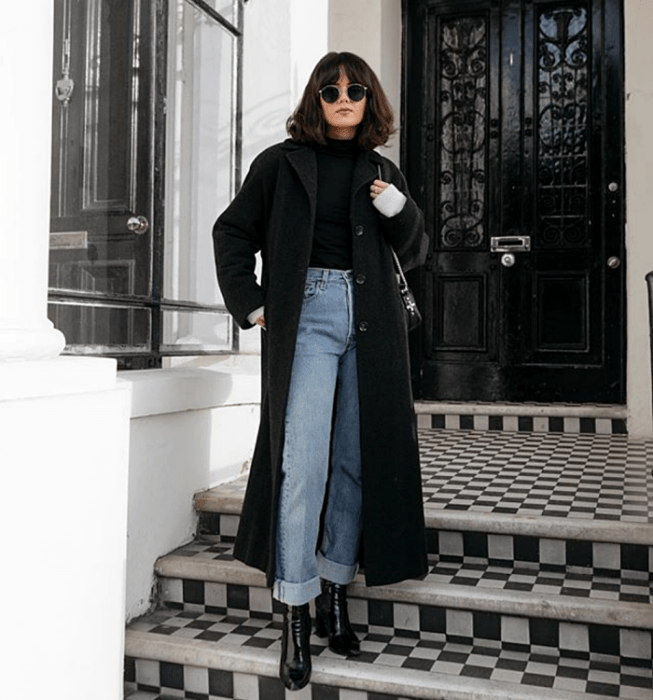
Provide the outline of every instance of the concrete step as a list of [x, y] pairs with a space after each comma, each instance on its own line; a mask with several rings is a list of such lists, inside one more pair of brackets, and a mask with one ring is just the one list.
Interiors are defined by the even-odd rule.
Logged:
[[[447, 510], [425, 505], [428, 551], [447, 561], [459, 561], [482, 558], [499, 565], [530, 564], [556, 570], [590, 570], [596, 574], [617, 575], [631, 572], [638, 577], [645, 574], [653, 579], [653, 524], [638, 522], [547, 517], [489, 512]], [[237, 481], [197, 494], [194, 505], [199, 513], [199, 534], [203, 536], [219, 536], [224, 542], [233, 542], [237, 532], [247, 478], [242, 477]]]
[[[555, 645], [559, 643], [561, 627], [570, 638], [588, 640], [588, 651], [607, 651], [619, 657], [635, 653], [639, 659], [651, 658], [653, 626], [653, 587], [648, 577], [612, 577], [578, 573], [542, 571], [536, 567], [501, 567], [479, 560], [475, 563], [442, 562], [437, 556], [431, 556], [429, 572], [425, 578], [386, 586], [366, 587], [361, 576], [349, 588], [352, 621], [363, 626], [370, 624], [385, 625], [390, 631], [416, 635], [423, 631], [467, 630], [469, 637], [484, 636], [498, 642], [515, 642], [518, 634], [520, 643], [527, 646], [547, 638]], [[273, 614], [273, 602], [262, 573], [234, 560], [230, 543], [194, 542], [159, 560], [155, 570], [160, 578], [160, 600], [164, 605], [190, 611], [226, 614]]]
[[126, 632], [126, 697], [133, 699], [180, 697], [212, 700], [217, 697], [256, 700], [307, 698], [314, 700], [381, 700], [424, 698], [443, 700], [592, 700], [615, 697], [651, 700], [651, 667], [626, 663], [611, 654], [582, 652], [546, 645], [524, 648], [518, 643], [503, 645], [492, 640], [423, 632], [418, 636], [390, 632], [382, 626], [356, 627], [361, 640], [361, 657], [349, 660], [330, 653], [323, 639], [311, 636], [313, 671], [311, 683], [302, 692], [285, 691], [277, 677], [280, 651], [281, 621], [255, 616], [161, 610], [132, 624]]

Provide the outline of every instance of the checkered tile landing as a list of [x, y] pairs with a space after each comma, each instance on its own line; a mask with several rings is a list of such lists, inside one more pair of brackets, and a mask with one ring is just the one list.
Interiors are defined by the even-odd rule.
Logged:
[[448, 510], [641, 523], [653, 523], [653, 442], [634, 442], [623, 436], [590, 434], [528, 433], [431, 430], [420, 430], [420, 445], [425, 505]]

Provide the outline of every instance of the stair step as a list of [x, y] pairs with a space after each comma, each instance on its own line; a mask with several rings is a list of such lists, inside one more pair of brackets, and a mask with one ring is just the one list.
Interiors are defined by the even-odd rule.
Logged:
[[[639, 658], [652, 658], [653, 587], [647, 576], [638, 579], [599, 577], [589, 575], [546, 572], [528, 568], [513, 569], [481, 563], [474, 564], [442, 563], [432, 556], [428, 575], [422, 580], [412, 580], [385, 586], [366, 587], [361, 576], [349, 587], [352, 621], [365, 625], [373, 622], [410, 634], [417, 634], [436, 625], [441, 632], [448, 623], [469, 626], [468, 633], [482, 629], [495, 641], [514, 641], [514, 628], [520, 628], [521, 643], [530, 644], [545, 634], [557, 641], [561, 626], [574, 630], [574, 638], [587, 637], [604, 649], [608, 636], [612, 639], [612, 653], [623, 655], [622, 647], [638, 650]], [[263, 574], [233, 559], [231, 545], [224, 543], [197, 542], [157, 561], [156, 572], [161, 577], [160, 598], [162, 603], [195, 612], [273, 615], [273, 602]], [[453, 621], [456, 617], [466, 622]]]
[[430, 698], [444, 700], [486, 700], [491, 697], [512, 700], [596, 700], [611, 696], [649, 700], [651, 696], [650, 664], [628, 663], [614, 655], [556, 648], [550, 644], [525, 648], [518, 643], [508, 646], [489, 640], [460, 635], [448, 638], [443, 634], [423, 632], [420, 636], [390, 633], [384, 628], [355, 625], [361, 640], [361, 657], [347, 660], [330, 652], [324, 639], [311, 636], [313, 664], [312, 682], [306, 691], [286, 695], [277, 677], [280, 649], [281, 624], [279, 619], [160, 610], [129, 626], [126, 636], [126, 692], [138, 690], [156, 693], [191, 691], [193, 698], [232, 697], [250, 700], [273, 698], [338, 698], [342, 700], [369, 698]]
[[[450, 513], [425, 509], [427, 543], [429, 554], [439, 554], [444, 561], [461, 561], [482, 558], [500, 566], [523, 565], [538, 565], [545, 569], [556, 570], [564, 569], [584, 571], [591, 570], [597, 574], [611, 576], [627, 574], [637, 577], [644, 575], [653, 579], [653, 527], [646, 525], [595, 523], [590, 524], [586, 521], [525, 519], [518, 516], [508, 516]], [[214, 537], [224, 542], [234, 542], [240, 519], [238, 514], [201, 510], [198, 532], [204, 539]], [[222, 502], [221, 495], [208, 493], [197, 496], [201, 501], [201, 508], [221, 508]]]
[[414, 403], [418, 421], [418, 427], [454, 430], [483, 430], [506, 431], [603, 434], [608, 435], [625, 435], [627, 431], [627, 407], [622, 405], [507, 403], [481, 403], [424, 400]]

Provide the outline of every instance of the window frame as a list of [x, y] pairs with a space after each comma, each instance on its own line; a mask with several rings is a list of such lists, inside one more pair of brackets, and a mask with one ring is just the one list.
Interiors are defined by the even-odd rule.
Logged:
[[[151, 282], [149, 295], [96, 294], [66, 289], [50, 289], [49, 302], [55, 305], [69, 305], [78, 307], [125, 308], [133, 310], [146, 310], [150, 313], [149, 349], [115, 345], [70, 344], [63, 354], [112, 357], [117, 359], [119, 369], [142, 369], [163, 367], [163, 357], [217, 356], [236, 353], [239, 349], [239, 329], [233, 318], [229, 317], [231, 346], [223, 350], [191, 348], [177, 350], [163, 342], [164, 314], [172, 312], [211, 313], [228, 314], [226, 308], [220, 304], [204, 304], [190, 301], [166, 299], [164, 295], [165, 251], [166, 222], [165, 218], [167, 117], [168, 79], [169, 23], [172, 0], [155, 0], [151, 12], [153, 23], [153, 55], [152, 84], [153, 102], [151, 120], [152, 131], [151, 248]], [[232, 127], [230, 137], [230, 146], [231, 200], [240, 187], [242, 176], [243, 12], [245, 0], [231, 0], [234, 22], [230, 21], [204, 0], [183, 0], [226, 30], [233, 37], [231, 87]]]

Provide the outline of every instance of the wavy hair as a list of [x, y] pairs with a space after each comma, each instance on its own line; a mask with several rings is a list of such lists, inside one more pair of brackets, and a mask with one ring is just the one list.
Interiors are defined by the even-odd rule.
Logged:
[[347, 52], [330, 52], [317, 63], [309, 79], [300, 102], [293, 114], [287, 119], [286, 128], [291, 138], [299, 142], [326, 144], [327, 123], [324, 117], [319, 91], [323, 87], [337, 83], [343, 72], [351, 83], [358, 83], [367, 87], [367, 101], [363, 120], [357, 130], [358, 145], [363, 150], [371, 150], [386, 143], [391, 135], [395, 132], [392, 108], [375, 73], [365, 61], [357, 55]]

